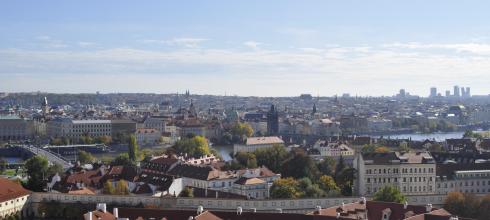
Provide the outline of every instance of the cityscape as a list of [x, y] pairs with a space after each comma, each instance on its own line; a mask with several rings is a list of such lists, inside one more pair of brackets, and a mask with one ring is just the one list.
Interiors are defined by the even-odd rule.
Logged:
[[129, 1], [52, 1], [3, 2], [0, 13], [0, 220], [40, 219], [127, 220], [324, 220], [490, 220], [490, 121], [489, 56], [487, 3], [437, 2], [392, 3], [376, 1], [351, 4], [339, 1], [181, 1], [151, 1], [138, 3]]

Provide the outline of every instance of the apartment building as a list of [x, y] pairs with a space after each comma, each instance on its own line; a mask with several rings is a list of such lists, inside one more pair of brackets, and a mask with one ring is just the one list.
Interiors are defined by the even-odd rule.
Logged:
[[404, 195], [423, 195], [436, 193], [436, 164], [433, 158], [429, 152], [413, 152], [408, 153], [396, 152], [391, 152], [387, 153], [371, 153], [359, 154], [354, 161], [354, 167], [357, 171], [357, 176], [355, 182], [355, 191], [358, 195], [365, 196], [373, 196], [382, 186], [391, 185], [397, 187]]

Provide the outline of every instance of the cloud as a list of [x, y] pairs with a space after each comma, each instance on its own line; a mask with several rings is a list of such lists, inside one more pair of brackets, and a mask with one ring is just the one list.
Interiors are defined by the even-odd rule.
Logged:
[[90, 47], [95, 45], [95, 43], [93, 42], [89, 42], [81, 41], [77, 43], [79, 45], [77, 46], [84, 47]]
[[409, 43], [401, 43], [385, 44], [384, 47], [393, 48], [415, 49], [424, 50], [443, 49], [448, 50], [452, 50], [459, 53], [464, 52], [477, 54], [482, 55], [490, 55], [490, 44], [478, 43], [469, 43], [447, 44], [425, 44], [417, 42], [411, 42]]
[[172, 38], [174, 39], [166, 40], [162, 40], [148, 39], [142, 40], [143, 43], [158, 44], [163, 44], [173, 46], [180, 46], [190, 48], [196, 48], [202, 43], [206, 41], [208, 41], [208, 39], [202, 38]]
[[262, 43], [254, 41], [247, 41], [243, 43], [245, 46], [255, 50], [261, 49], [259, 47], [259, 45], [262, 45]]
[[52, 37], [45, 35], [40, 36], [36, 37], [36, 40], [41, 41], [39, 42], [42, 47], [50, 49], [56, 49], [67, 48], [68, 46], [69, 45], [63, 42], [64, 41], [53, 39]]
[[[214, 82], [208, 86], [214, 86], [245, 95], [291, 95], [302, 92], [301, 88], [311, 88], [327, 94], [339, 94], [350, 91], [362, 94], [388, 94], [401, 88], [418, 87], [421, 94], [425, 94], [425, 90], [431, 86], [472, 83], [489, 84], [490, 80], [487, 71], [490, 67], [490, 58], [481, 52], [462, 55], [446, 53], [442, 51], [419, 51], [425, 47], [418, 44], [407, 43], [402, 45], [390, 45], [347, 47], [335, 46], [281, 50], [262, 49], [258, 50], [250, 50], [203, 48], [188, 51], [187, 46], [164, 51], [132, 48], [93, 49], [81, 51], [65, 50], [38, 51], [34, 50], [0, 49], [0, 74], [9, 76], [18, 75], [28, 75], [27, 80], [35, 80], [47, 74], [53, 75], [54, 80], [58, 75], [61, 81], [65, 75], [92, 75], [91, 79], [109, 75], [123, 78], [140, 78], [144, 80], [152, 81], [158, 78], [167, 79], [166, 84], [170, 89], [180, 86], [186, 86], [185, 81], [190, 79], [189, 84], [204, 89], [206, 83]], [[472, 47], [443, 47], [453, 50], [474, 51]], [[133, 88], [145, 88], [145, 83], [136, 83]], [[4, 80], [0, 87], [9, 88]], [[126, 80], [126, 86], [133, 85], [130, 80]], [[15, 84], [16, 88], [21, 88], [22, 84]], [[470, 44], [451, 44], [455, 45], [472, 45]], [[248, 43], [253, 47], [258, 44]], [[174, 41], [181, 43], [190, 41]], [[181, 83], [174, 85], [173, 81]], [[25, 83], [20, 79], [18, 83]], [[87, 87], [91, 86], [87, 80]], [[248, 84], [243, 83], [245, 78]]]

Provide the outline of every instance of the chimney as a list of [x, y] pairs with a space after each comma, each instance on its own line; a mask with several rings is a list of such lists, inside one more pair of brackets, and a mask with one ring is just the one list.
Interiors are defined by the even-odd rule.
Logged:
[[366, 204], [367, 201], [365, 197], [361, 197], [361, 204]]
[[98, 203], [96, 207], [96, 209], [101, 211], [105, 213], [107, 212], [106, 206], [107, 207], [105, 203]]
[[256, 208], [252, 208], [251, 210], [254, 214], [255, 213], [257, 212]]
[[238, 206], [240, 207], [237, 207], [237, 215], [241, 215], [243, 210], [242, 207]]
[[197, 211], [197, 215], [203, 214], [202, 213], [204, 210], [203, 206], [201, 204], [199, 207], [198, 205]]
[[340, 212], [337, 212], [336, 214], [336, 218], [339, 219], [340, 217]]
[[459, 219], [458, 216], [451, 216], [449, 220], [458, 220]]
[[408, 207], [408, 202], [406, 200], [404, 203], [404, 209], [407, 209]]
[[315, 211], [316, 209], [316, 214], [320, 214], [322, 207], [320, 206], [316, 206]]
[[428, 213], [432, 211], [432, 204], [427, 204], [426, 207], [426, 212]]
[[277, 213], [283, 213], [283, 210], [280, 208], [275, 209], [279, 212]]
[[92, 220], [92, 212], [87, 212], [89, 213], [85, 213], [84, 217], [86, 217], [83, 219], [88, 220]]
[[118, 208], [113, 208], [113, 214], [115, 218], [116, 218], [120, 217], [118, 215]]
[[343, 201], [341, 205], [342, 209], [345, 209], [345, 203]]

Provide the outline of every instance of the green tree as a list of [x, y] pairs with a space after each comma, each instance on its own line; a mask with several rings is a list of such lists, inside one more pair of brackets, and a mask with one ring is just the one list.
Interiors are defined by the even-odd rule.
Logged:
[[281, 170], [283, 162], [289, 157], [288, 153], [284, 147], [284, 146], [278, 144], [274, 144], [272, 148], [260, 149], [256, 150], [254, 153], [256, 156], [258, 166], [265, 166], [274, 172], [279, 173]]
[[336, 184], [334, 180], [331, 176], [324, 175], [319, 178], [319, 184], [320, 188], [324, 190], [324, 191], [328, 193], [332, 191], [334, 191], [339, 192], [340, 190], [338, 186]]
[[398, 188], [390, 185], [388, 185], [381, 188], [380, 189], [380, 190], [375, 193], [373, 200], [376, 201], [390, 202], [399, 203], [403, 203], [406, 201], [406, 197], [400, 192]]
[[352, 188], [355, 176], [356, 170], [353, 168], [349, 167], [345, 167], [344, 169], [340, 171], [341, 172], [336, 175], [336, 182], [338, 186], [339, 186], [341, 190], [341, 194], [345, 196], [352, 196]]
[[133, 163], [137, 161], [138, 150], [138, 146], [135, 135], [131, 135], [130, 138], [128, 146], [128, 154], [129, 158]]
[[39, 192], [43, 190], [45, 184], [44, 184], [47, 173], [48, 167], [48, 160], [44, 157], [37, 155], [27, 160], [24, 165], [25, 167], [28, 178], [27, 186], [30, 190]]
[[270, 193], [272, 198], [285, 199], [290, 199], [299, 198], [302, 194], [299, 189], [299, 182], [294, 179], [290, 177], [286, 178], [282, 178], [275, 181], [274, 182], [270, 190]]
[[116, 194], [116, 190], [113, 185], [112, 182], [108, 181], [106, 181], [103, 186], [103, 193], [106, 194], [112, 195]]
[[47, 173], [47, 176], [52, 176], [56, 174], [63, 175], [64, 171], [63, 167], [61, 165], [57, 163], [54, 163], [50, 166], [49, 166], [46, 173]]
[[85, 151], [79, 150], [78, 153], [79, 151], [78, 157], [78, 161], [82, 164], [90, 164], [94, 162], [95, 161], [95, 157], [90, 153]]
[[315, 163], [305, 152], [301, 150], [296, 151], [292, 152], [292, 157], [285, 161], [282, 166], [282, 170], [281, 174], [287, 177], [292, 177], [297, 179], [307, 177], [311, 179], [315, 179], [319, 176], [319, 172], [317, 167]]
[[257, 168], [257, 162], [255, 154], [247, 152], [238, 152], [235, 156], [236, 161], [243, 167], [246, 168]]
[[246, 123], [236, 122], [231, 129], [231, 133], [233, 136], [237, 136], [240, 141], [244, 141], [245, 138], [248, 137], [252, 136], [254, 131], [250, 125]]
[[116, 182], [115, 191], [116, 194], [119, 195], [127, 195], [129, 194], [129, 190], [127, 181], [123, 180], [120, 180]]
[[306, 198], [318, 198], [325, 197], [326, 195], [325, 191], [321, 189], [319, 185], [317, 184], [313, 184], [311, 180], [309, 178], [305, 177], [298, 180], [298, 182], [299, 188], [302, 193], [301, 197]]
[[208, 142], [206, 138], [201, 136], [195, 136], [191, 138], [185, 138], [176, 142], [176, 144], [172, 147], [175, 151], [177, 153], [182, 154], [186, 154], [195, 158], [198, 158], [202, 156], [209, 155], [211, 151], [210, 150]]
[[193, 193], [193, 189], [190, 187], [186, 187], [181, 191], [180, 196], [181, 197], [187, 197], [191, 198], [194, 197]]
[[320, 172], [324, 175], [333, 176], [334, 172], [334, 168], [336, 167], [336, 161], [334, 158], [330, 157], [326, 157], [317, 165]]

